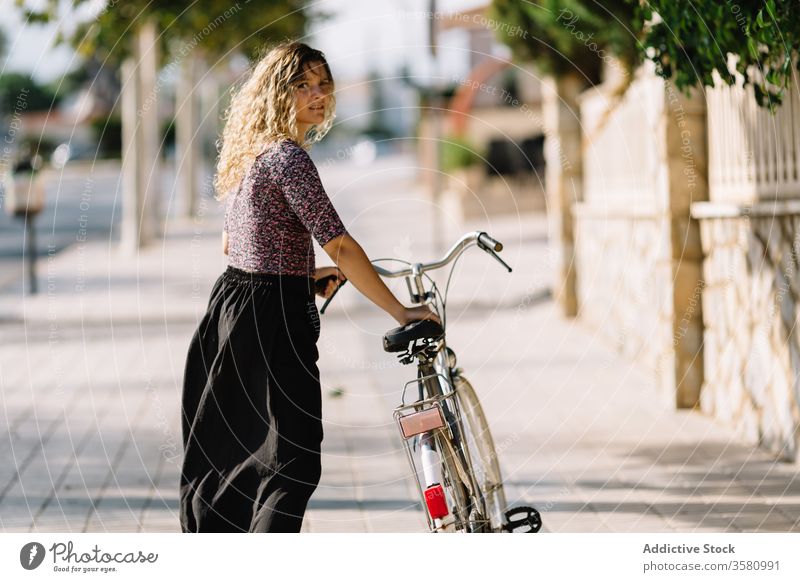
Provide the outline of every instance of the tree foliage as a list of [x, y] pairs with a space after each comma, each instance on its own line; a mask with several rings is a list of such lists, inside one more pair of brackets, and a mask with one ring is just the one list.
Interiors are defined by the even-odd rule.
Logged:
[[498, 38], [510, 47], [517, 58], [535, 61], [544, 72], [559, 76], [576, 73], [584, 78], [588, 84], [595, 84], [601, 81], [601, 73], [604, 61], [610, 63], [613, 55], [627, 69], [634, 68], [641, 58], [637, 45], [636, 29], [631, 26], [636, 17], [634, 8], [628, 0], [608, 0], [601, 3], [590, 0], [541, 0], [534, 2], [523, 0], [493, 0], [490, 13]]
[[[304, 0], [291, 0], [250, 2], [223, 0], [195, 0], [191, 2], [172, 0], [110, 0], [94, 17], [82, 22], [67, 36], [61, 31], [56, 41], [69, 43], [82, 56], [93, 55], [117, 64], [128, 56], [131, 46], [129, 40], [141, 24], [150, 19], [155, 20], [160, 36], [162, 64], [171, 57], [184, 55], [196, 50], [213, 57], [221, 57], [232, 51], [240, 51], [252, 58], [257, 57], [266, 43], [302, 35], [308, 20], [303, 8]], [[26, 6], [25, 0], [15, 0], [29, 22], [49, 22], [59, 19], [59, 0], [47, 0], [33, 8]], [[75, 14], [84, 13], [93, 4], [92, 0], [71, 0], [71, 9]]]
[[728, 85], [736, 83], [736, 77], [730, 69], [729, 65], [744, 78], [744, 83], [752, 85], [758, 102], [763, 106], [773, 106], [780, 103], [793, 72], [793, 62], [797, 62], [797, 51], [800, 44], [800, 6], [796, 0], [651, 0], [636, 7], [639, 18], [653, 23], [644, 28], [642, 51], [657, 64], [657, 72], [665, 78], [673, 80], [677, 87], [684, 90], [697, 85], [713, 86], [715, 70]]
[[729, 85], [737, 82], [737, 75], [753, 88], [759, 105], [773, 107], [781, 102], [795, 69], [800, 45], [800, 5], [797, 0], [614, 0], [601, 2], [597, 0], [493, 0], [491, 9], [498, 38], [511, 47], [516, 57], [536, 62], [544, 72], [560, 76], [576, 72], [592, 84], [600, 80], [602, 62], [608, 54], [613, 54], [630, 69], [646, 59], [655, 61], [657, 73], [685, 91], [696, 86], [714, 86], [715, 72]]
[[24, 73], [11, 72], [0, 75], [0, 115], [16, 113], [20, 114], [32, 111], [48, 111], [60, 101], [60, 96], [56, 96], [53, 88], [46, 85], [42, 85], [35, 81], [30, 75]]

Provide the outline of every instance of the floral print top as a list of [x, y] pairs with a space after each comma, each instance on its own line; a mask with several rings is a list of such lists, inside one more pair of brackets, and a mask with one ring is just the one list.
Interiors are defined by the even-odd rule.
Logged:
[[242, 180], [238, 190], [227, 197], [224, 228], [228, 234], [228, 265], [247, 271], [312, 277], [315, 271], [315, 259], [311, 236], [322, 246], [347, 231], [323, 187], [316, 167], [307, 152], [296, 142], [285, 139], [274, 143], [257, 156]]

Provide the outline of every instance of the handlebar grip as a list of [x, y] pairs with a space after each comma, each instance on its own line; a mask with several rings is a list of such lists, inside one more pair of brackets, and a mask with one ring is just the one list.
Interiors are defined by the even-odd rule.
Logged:
[[336, 294], [347, 281], [347, 279], [343, 279], [337, 286], [331, 296], [327, 298], [323, 305], [319, 310], [320, 314], [324, 314], [326, 309]]
[[503, 247], [502, 243], [489, 236], [487, 233], [483, 232], [478, 237], [479, 242], [486, 247], [492, 249], [496, 252], [502, 251]]

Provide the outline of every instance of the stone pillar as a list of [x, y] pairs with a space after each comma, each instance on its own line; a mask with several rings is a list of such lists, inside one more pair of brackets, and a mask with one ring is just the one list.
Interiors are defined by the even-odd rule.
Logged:
[[175, 107], [176, 115], [176, 168], [178, 188], [181, 200], [180, 211], [184, 217], [191, 218], [195, 216], [197, 211], [198, 189], [196, 177], [199, 146], [203, 138], [202, 128], [199, 122], [197, 102], [195, 94], [197, 86], [196, 79], [196, 60], [192, 55], [188, 55], [181, 63], [177, 82]]
[[703, 338], [702, 295], [705, 284], [702, 269], [703, 254], [701, 246], [699, 222], [690, 216], [691, 203], [708, 200], [706, 116], [705, 98], [696, 91], [689, 99], [668, 82], [665, 87], [663, 166], [666, 172], [668, 187], [668, 219], [670, 232], [673, 298], [672, 323], [671, 369], [663, 370], [660, 378], [675, 395], [675, 403], [678, 408], [691, 408], [698, 405], [704, 377], [703, 360]]
[[582, 199], [583, 164], [582, 159], [582, 138], [578, 97], [585, 88], [584, 82], [576, 76], [569, 75], [560, 79], [548, 78], [543, 84], [543, 112], [545, 136], [545, 177], [551, 245], [556, 261], [555, 270], [554, 295], [564, 315], [574, 317], [578, 312], [577, 289], [577, 275], [575, 261], [575, 232], [573, 214], [573, 206]]
[[212, 176], [216, 173], [217, 153], [217, 140], [221, 138], [222, 125], [221, 121], [222, 113], [227, 107], [229, 103], [228, 93], [221, 91], [221, 78], [225, 78], [224, 71], [219, 62], [203, 62], [203, 70], [207, 71], [204, 77], [200, 82], [200, 120], [202, 136], [201, 145], [201, 158], [204, 164], [203, 176]]
[[121, 248], [125, 254], [135, 254], [143, 244], [142, 213], [143, 208], [142, 189], [140, 185], [141, 145], [141, 128], [138, 115], [141, 99], [136, 59], [132, 56], [125, 59], [120, 68], [122, 125], [122, 195]]
[[143, 191], [143, 218], [142, 225], [145, 241], [163, 235], [163, 222], [161, 206], [161, 177], [160, 148], [162, 141], [158, 113], [158, 41], [156, 23], [152, 20], [147, 20], [138, 32], [138, 57], [141, 95], [143, 99], [139, 112], [141, 128], [141, 142], [140, 187]]

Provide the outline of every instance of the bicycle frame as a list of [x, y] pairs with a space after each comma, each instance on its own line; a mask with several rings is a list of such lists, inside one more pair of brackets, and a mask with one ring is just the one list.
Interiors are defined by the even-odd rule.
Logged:
[[[470, 515], [455, 515], [455, 511], [464, 511], [471, 502], [464, 500], [453, 500], [454, 519], [446, 521], [432, 516], [425, 502], [426, 498], [420, 478], [420, 473], [411, 444], [426, 439], [433, 442], [451, 476], [456, 475], [468, 489], [467, 494], [473, 499], [478, 499], [480, 514], [486, 516], [485, 502], [475, 477], [472, 460], [468, 448], [461, 437], [464, 433], [463, 419], [455, 394], [455, 387], [452, 380], [451, 357], [455, 360], [455, 353], [446, 345], [446, 336], [442, 336], [437, 346], [416, 354], [418, 371], [417, 378], [404, 385], [400, 405], [395, 408], [393, 415], [399, 429], [428, 524], [430, 531], [442, 531], [452, 528], [466, 528], [475, 525]], [[459, 240], [442, 260], [425, 265], [417, 263], [399, 271], [391, 271], [376, 267], [379, 274], [391, 277], [405, 277], [411, 301], [418, 304], [430, 304], [445, 322], [445, 305], [441, 305], [435, 288], [426, 290], [423, 277], [425, 271], [442, 267], [457, 259], [466, 248], [479, 241], [482, 233], [470, 233]], [[404, 419], [407, 425], [412, 416], [421, 428], [428, 422], [434, 423], [430, 430], [426, 430], [410, 435], [404, 427]], [[411, 383], [418, 385], [419, 399], [410, 404], [405, 404], [405, 393]], [[436, 409], [441, 420], [440, 425], [436, 419]], [[481, 525], [489, 525], [486, 517]], [[456, 484], [450, 487], [457, 488], [461, 486]]]
[[[430, 338], [419, 345], [414, 340], [413, 347], [400, 354], [403, 364], [417, 360], [417, 378], [405, 384], [399, 406], [395, 408], [393, 416], [399, 429], [427, 520], [430, 531], [443, 531], [458, 528], [474, 531], [491, 531], [491, 524], [487, 514], [487, 503], [475, 476], [473, 459], [464, 437], [464, 419], [453, 379], [458, 372], [455, 368], [455, 353], [448, 347], [444, 332], [440, 338]], [[425, 289], [425, 272], [441, 268], [457, 260], [468, 247], [476, 245], [492, 256], [511, 273], [511, 268], [495, 253], [502, 250], [502, 245], [484, 232], [476, 231], [463, 235], [440, 260], [427, 263], [410, 263], [398, 270], [389, 270], [373, 264], [378, 275], [389, 278], [405, 278], [412, 304], [432, 306], [441, 319], [442, 329], [446, 333], [446, 294], [442, 297], [433, 281], [430, 289]], [[445, 476], [438, 475], [441, 482], [434, 485], [427, 483], [423, 491], [414, 452], [418, 441], [420, 445], [423, 475], [426, 482], [436, 477], [437, 462], [447, 470]], [[405, 404], [405, 393], [410, 384], [416, 384], [419, 392], [417, 400], [409, 404]], [[432, 499], [428, 494], [432, 492], [443, 497], [446, 503], [445, 484], [454, 498], [451, 504], [442, 506], [442, 499]], [[337, 291], [333, 292], [319, 312], [323, 313]], [[444, 520], [450, 510], [453, 519]]]

